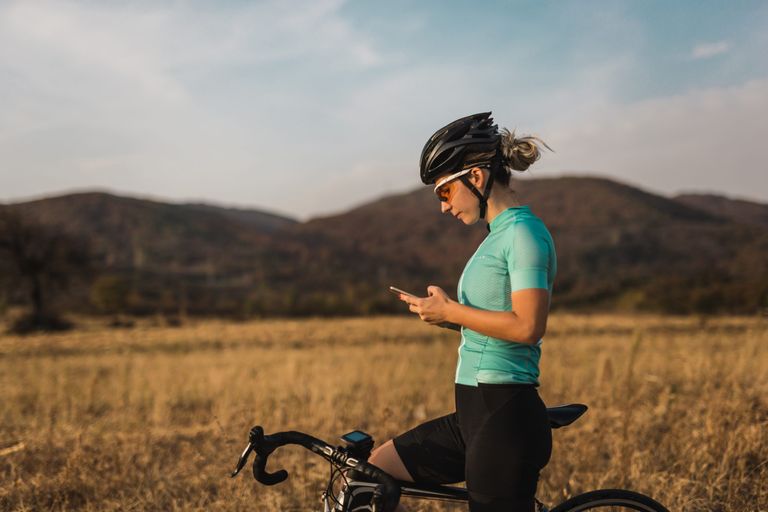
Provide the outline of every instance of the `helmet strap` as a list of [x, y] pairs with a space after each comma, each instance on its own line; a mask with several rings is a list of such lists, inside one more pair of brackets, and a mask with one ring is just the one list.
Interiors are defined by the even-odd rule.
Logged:
[[479, 218], [484, 220], [487, 212], [487, 202], [490, 195], [496, 170], [500, 162], [498, 155], [493, 158], [490, 168], [489, 176], [482, 194], [470, 181], [468, 175], [464, 175], [459, 178], [464, 184], [479, 200]]

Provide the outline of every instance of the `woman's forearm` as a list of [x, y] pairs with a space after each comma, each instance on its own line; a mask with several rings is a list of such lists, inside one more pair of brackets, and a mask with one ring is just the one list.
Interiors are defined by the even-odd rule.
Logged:
[[528, 321], [518, 315], [513, 311], [491, 311], [479, 309], [452, 301], [448, 307], [448, 321], [462, 326], [485, 335], [495, 338], [522, 343], [534, 344], [542, 337], [544, 333], [541, 327], [537, 326], [535, 321]]

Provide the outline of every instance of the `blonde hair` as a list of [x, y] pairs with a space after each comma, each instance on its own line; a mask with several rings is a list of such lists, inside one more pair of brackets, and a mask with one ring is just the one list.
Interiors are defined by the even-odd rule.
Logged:
[[[541, 157], [542, 147], [554, 152], [544, 141], [535, 136], [526, 136], [516, 137], [515, 132], [503, 127], [500, 132], [501, 168], [493, 178], [505, 185], [509, 184], [512, 171], [522, 172], [526, 170]], [[492, 160], [496, 155], [496, 151], [471, 154], [466, 157], [463, 166], [465, 168], [470, 166], [474, 163], [486, 163]]]
[[551, 151], [553, 151], [544, 141], [535, 136], [524, 136], [517, 138], [514, 131], [510, 132], [508, 128], [501, 128], [501, 142], [500, 147], [502, 154], [502, 161], [508, 172], [515, 171], [521, 172], [526, 170], [541, 157], [541, 152], [540, 145]]

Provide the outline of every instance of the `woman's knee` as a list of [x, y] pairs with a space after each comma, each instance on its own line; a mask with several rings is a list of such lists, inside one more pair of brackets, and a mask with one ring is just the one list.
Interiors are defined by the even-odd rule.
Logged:
[[413, 479], [406, 468], [397, 451], [392, 440], [389, 440], [374, 450], [368, 460], [368, 462], [383, 470], [396, 479], [413, 482]]

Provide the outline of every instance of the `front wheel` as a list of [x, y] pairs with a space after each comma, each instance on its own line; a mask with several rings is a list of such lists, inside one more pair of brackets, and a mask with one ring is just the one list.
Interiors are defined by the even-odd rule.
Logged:
[[630, 510], [645, 512], [669, 512], [665, 507], [651, 498], [642, 494], [631, 491], [618, 489], [606, 489], [588, 492], [574, 497], [553, 508], [550, 512], [575, 512], [598, 509], [606, 512]]

